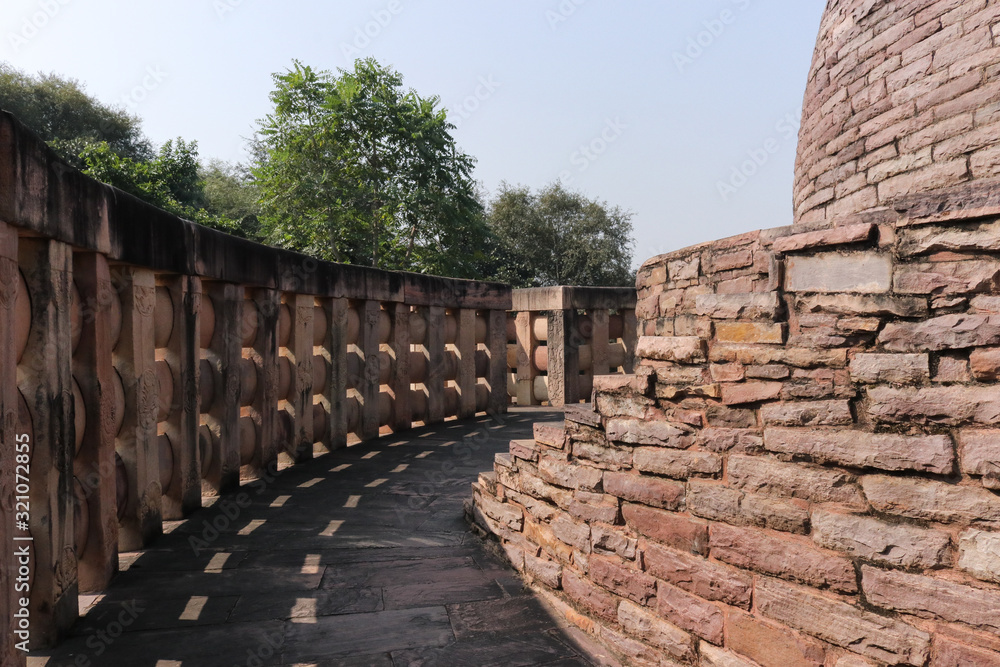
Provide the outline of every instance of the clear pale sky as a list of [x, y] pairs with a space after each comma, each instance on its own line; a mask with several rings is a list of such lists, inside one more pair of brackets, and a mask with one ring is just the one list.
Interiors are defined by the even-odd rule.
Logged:
[[461, 148], [478, 159], [476, 176], [489, 194], [503, 181], [537, 188], [560, 178], [569, 187], [634, 212], [636, 263], [662, 252], [754, 229], [790, 224], [793, 162], [802, 98], [824, 0], [618, 0], [359, 0], [350, 2], [309, 0], [171, 0], [167, 2], [126, 2], [122, 0], [5, 0], [0, 22], [0, 59], [29, 72], [52, 71], [80, 80], [91, 94], [105, 102], [122, 104], [143, 118], [145, 134], [158, 143], [177, 136], [198, 141], [202, 159], [246, 160], [245, 139], [268, 110], [272, 73], [286, 69], [295, 58], [320, 69], [349, 68], [354, 58], [371, 56], [401, 72], [405, 85], [425, 95], [438, 95], [459, 127], [454, 134]]

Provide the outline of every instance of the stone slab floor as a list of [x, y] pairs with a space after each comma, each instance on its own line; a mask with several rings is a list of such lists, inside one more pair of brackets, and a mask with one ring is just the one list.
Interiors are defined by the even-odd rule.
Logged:
[[104, 665], [127, 667], [262, 666], [280, 665], [394, 667], [544, 665], [554, 667], [615, 664], [573, 627], [566, 627], [493, 551], [467, 528], [462, 507], [479, 472], [491, 469], [494, 453], [506, 450], [511, 439], [531, 438], [532, 422], [561, 420], [560, 411], [518, 408], [500, 418], [450, 423], [350, 447], [244, 486], [245, 497], [232, 496], [164, 528], [169, 531], [149, 551], [122, 555], [121, 572], [103, 596], [81, 599], [88, 609], [66, 641], [54, 650], [31, 654], [29, 666]]

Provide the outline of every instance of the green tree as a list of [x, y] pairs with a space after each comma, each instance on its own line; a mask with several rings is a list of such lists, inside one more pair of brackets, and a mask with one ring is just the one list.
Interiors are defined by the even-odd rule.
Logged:
[[254, 147], [253, 175], [261, 192], [261, 228], [270, 242], [334, 261], [463, 277], [477, 277], [484, 260], [487, 231], [472, 180], [473, 159], [458, 150], [450, 133], [453, 128], [436, 97], [423, 98], [412, 90], [403, 90], [401, 75], [369, 59], [356, 61], [352, 71], [339, 70], [337, 75], [295, 63], [291, 70], [273, 76], [276, 87], [270, 97], [275, 109], [261, 121]]
[[634, 284], [634, 273], [631, 268], [632, 254], [632, 213], [566, 190], [557, 182], [534, 193], [527, 187], [502, 184], [499, 192], [489, 205], [487, 219], [494, 241], [492, 252], [494, 260], [493, 277], [518, 287], [566, 285], [599, 286], [628, 286]]
[[235, 164], [213, 159], [199, 171], [204, 184], [204, 196], [206, 203], [206, 209], [209, 214], [235, 223], [236, 228], [233, 232], [250, 239], [260, 240], [260, 224], [259, 219], [260, 209], [259, 192], [247, 167], [241, 164]]
[[115, 155], [137, 161], [144, 161], [154, 157], [151, 145], [142, 132], [140, 119], [121, 109], [106, 105], [86, 93], [76, 80], [64, 78], [53, 73], [30, 76], [4, 63], [0, 63], [0, 107], [12, 113], [35, 132], [73, 166], [82, 167], [84, 162], [80, 155], [87, 147], [105, 143]]

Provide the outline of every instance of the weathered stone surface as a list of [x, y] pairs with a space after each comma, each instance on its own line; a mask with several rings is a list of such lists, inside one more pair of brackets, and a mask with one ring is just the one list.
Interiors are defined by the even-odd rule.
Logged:
[[752, 320], [767, 319], [775, 319], [783, 306], [777, 292], [759, 293], [709, 294], [701, 295], [696, 298], [696, 312], [700, 316], [723, 320], [743, 318]]
[[585, 609], [599, 617], [613, 622], [617, 620], [617, 599], [610, 593], [591, 583], [572, 570], [564, 569], [562, 577], [562, 586], [567, 596]]
[[852, 430], [832, 430], [769, 428], [764, 431], [765, 449], [776, 452], [811, 456], [818, 462], [835, 463], [853, 467], [889, 470], [912, 470], [941, 474], [949, 474], [953, 471], [955, 459], [954, 446], [949, 436], [940, 435], [908, 436], [893, 434], [875, 434]]
[[669, 510], [677, 510], [683, 507], [685, 499], [685, 486], [681, 483], [636, 474], [613, 472], [605, 472], [603, 482], [605, 492], [623, 499], [629, 501]]
[[785, 463], [768, 458], [731, 455], [728, 462], [728, 475], [731, 484], [748, 492], [759, 493], [810, 500], [814, 502], [834, 502], [860, 508], [866, 507], [855, 477], [847, 473], [803, 464]]
[[969, 311], [975, 313], [1000, 314], [1000, 296], [980, 295], [971, 299]]
[[960, 468], [963, 473], [974, 475], [1000, 474], [1000, 430], [990, 429], [979, 430], [963, 429], [958, 434]]
[[587, 441], [572, 441], [572, 453], [575, 458], [584, 459], [593, 462], [598, 468], [615, 470], [632, 467], [632, 448], [616, 447], [591, 443]]
[[599, 521], [609, 523], [615, 523], [618, 517], [619, 507], [617, 498], [611, 495], [577, 491], [567, 509], [570, 514], [583, 521], [589, 523]]
[[740, 501], [743, 493], [721, 485], [694, 481], [690, 481], [687, 502], [688, 509], [692, 514], [707, 519], [732, 523], [740, 523]]
[[565, 448], [565, 438], [566, 432], [563, 424], [535, 423], [533, 427], [533, 431], [534, 439], [537, 444], [561, 450]]
[[858, 243], [868, 241], [876, 228], [874, 224], [856, 224], [782, 237], [775, 240], [773, 246], [775, 252], [785, 253], [812, 248]]
[[591, 543], [593, 551], [597, 553], [613, 553], [630, 560], [636, 558], [637, 540], [626, 536], [621, 529], [596, 523], [591, 526]]
[[563, 513], [559, 513], [550, 521], [550, 529], [555, 537], [566, 544], [574, 547], [585, 554], [590, 553], [590, 528], [587, 524], [573, 520], [571, 517]]
[[785, 402], [762, 406], [761, 411], [761, 417], [765, 424], [779, 426], [821, 426], [844, 425], [853, 424], [853, 419], [849, 402], [844, 400], [823, 401]]
[[724, 344], [715, 344], [710, 351], [710, 361], [717, 363], [726, 363], [737, 362], [748, 365], [784, 364], [800, 368], [823, 367], [843, 368], [847, 362], [847, 349], [818, 349], [787, 346], [783, 347]]
[[476, 504], [483, 512], [487, 516], [500, 523], [510, 529], [518, 532], [522, 530], [523, 526], [523, 513], [520, 509], [508, 504], [504, 503], [498, 501], [487, 493], [480, 493], [476, 495]]
[[756, 379], [779, 380], [787, 379], [791, 373], [790, 369], [784, 365], [776, 364], [752, 366], [745, 368], [746, 378]]
[[659, 648], [675, 658], [685, 661], [693, 660], [694, 654], [694, 639], [686, 632], [633, 603], [626, 600], [621, 602], [618, 609], [617, 620], [626, 631]]
[[820, 312], [851, 316], [901, 317], [911, 318], [925, 317], [929, 311], [927, 299], [917, 297], [863, 296], [844, 294], [800, 296], [795, 303], [800, 311], [809, 313]]
[[708, 526], [665, 511], [634, 504], [626, 503], [622, 509], [623, 516], [628, 525], [640, 533], [664, 544], [686, 552], [703, 555], [707, 553], [708, 541]]
[[570, 404], [565, 406], [565, 418], [567, 421], [592, 427], [597, 428], [601, 427], [601, 419], [600, 414], [595, 411], [592, 403], [584, 404]]
[[763, 441], [759, 431], [752, 429], [728, 428], [707, 428], [698, 433], [697, 445], [704, 449], [715, 452], [736, 451], [744, 452], [762, 448]]
[[596, 491], [600, 489], [600, 485], [603, 474], [601, 470], [588, 466], [565, 462], [542, 454], [539, 459], [538, 470], [539, 476], [546, 482], [567, 488]]
[[729, 615], [728, 640], [727, 646], [735, 651], [752, 659], [760, 665], [801, 665], [805, 667], [819, 667], [824, 664], [825, 652], [823, 644], [790, 629], [744, 613], [731, 611]]
[[907, 423], [959, 425], [969, 423], [992, 425], [1000, 422], [1000, 394], [993, 387], [961, 386], [937, 386], [921, 388], [899, 388], [878, 386], [868, 389], [869, 400], [868, 412], [873, 420], [885, 423]]
[[959, 252], [982, 251], [1000, 251], [1000, 223], [993, 222], [979, 225], [909, 227], [900, 231], [898, 248], [901, 255], [908, 256], [946, 251]]
[[722, 402], [726, 405], [737, 405], [761, 402], [779, 398], [784, 384], [777, 382], [745, 382], [743, 383], [727, 383], [722, 386]]
[[720, 322], [715, 325], [715, 334], [718, 341], [727, 343], [770, 344], [779, 345], [785, 343], [786, 327], [783, 323], [753, 322]]
[[991, 346], [1000, 344], [1000, 315], [971, 315], [953, 314], [916, 322], [900, 322], [887, 324], [877, 341], [889, 351], [934, 351]]
[[665, 421], [652, 421], [625, 419], [610, 419], [607, 424], [607, 437], [611, 441], [634, 445], [646, 445], [679, 448], [684, 449], [691, 446], [691, 439], [684, 437], [689, 435], [689, 427], [682, 428], [678, 425]]
[[1000, 497], [982, 488], [959, 486], [931, 480], [881, 476], [867, 476], [862, 479], [862, 488], [872, 507], [881, 512], [918, 519], [948, 523], [958, 522], [967, 524], [976, 521], [1000, 522]]
[[822, 551], [811, 544], [794, 540], [786, 536], [778, 537], [757, 529], [735, 527], [722, 524], [716, 524], [711, 527], [710, 552], [713, 557], [735, 566], [781, 577], [820, 588], [828, 587], [838, 592], [853, 593], [857, 591], [856, 577], [852, 562], [848, 559], [833, 553]]
[[517, 479], [522, 493], [532, 497], [547, 500], [561, 507], [567, 507], [572, 500], [572, 493], [568, 491], [549, 484], [545, 482], [540, 478], [531, 474], [526, 470], [520, 469]]
[[817, 509], [812, 515], [813, 539], [823, 547], [839, 550], [872, 561], [905, 568], [930, 568], [946, 564], [950, 554], [951, 537], [947, 532], [925, 529], [903, 524], [891, 524], [869, 517], [837, 513]]
[[930, 379], [929, 354], [890, 354], [862, 353], [855, 356], [849, 365], [852, 381], [870, 384], [884, 383], [895, 384], [920, 384]]
[[509, 451], [511, 456], [526, 461], [537, 462], [538, 458], [538, 447], [534, 440], [514, 440], [510, 442]]
[[588, 577], [599, 585], [639, 604], [646, 605], [656, 594], [656, 584], [654, 579], [638, 570], [637, 567], [628, 567], [610, 557], [594, 556], [589, 561]]
[[961, 534], [959, 541], [959, 557], [958, 566], [980, 579], [1000, 584], [1000, 533], [969, 530]]
[[718, 606], [664, 582], [658, 582], [656, 592], [656, 609], [659, 615], [665, 618], [676, 626], [719, 646], [723, 643], [724, 619], [722, 611]]
[[735, 654], [716, 647], [704, 641], [700, 643], [699, 651], [701, 658], [700, 667], [757, 667], [754, 663]]
[[896, 269], [894, 279], [895, 292], [901, 294], [968, 294], [995, 290], [1000, 276], [1000, 262], [983, 260], [966, 260], [955, 262], [928, 262], [899, 265]]
[[758, 527], [787, 532], [802, 534], [807, 533], [810, 519], [808, 510], [792, 501], [755, 494], [744, 494], [740, 504], [741, 516], [749, 523]]
[[772, 579], [760, 579], [756, 588], [757, 608], [766, 616], [835, 645], [890, 664], [923, 665], [928, 659], [930, 643], [929, 635], [902, 622], [861, 610], [848, 604], [820, 596], [805, 589]]
[[529, 576], [551, 588], [555, 589], [559, 589], [561, 585], [562, 567], [558, 562], [537, 558], [525, 553], [524, 560], [525, 571]]
[[678, 479], [684, 479], [696, 475], [716, 475], [722, 472], [722, 457], [715, 453], [707, 452], [674, 450], [661, 448], [640, 447], [635, 450], [633, 458], [633, 464], [636, 469], [644, 472], [648, 472]]
[[887, 571], [866, 566], [862, 568], [862, 585], [866, 598], [871, 604], [887, 609], [921, 617], [963, 624], [979, 630], [995, 633], [1000, 631], [1000, 618], [995, 611], [1000, 608], [1000, 591], [979, 589], [939, 579], [896, 571]]
[[637, 358], [684, 363], [700, 363], [705, 361], [705, 343], [700, 337], [644, 337], [639, 338], [636, 350]]
[[942, 636], [935, 637], [933, 655], [931, 664], [935, 667], [1000, 667], [1000, 653], [995, 652], [949, 640]]
[[892, 261], [890, 255], [877, 253], [856, 253], [850, 254], [828, 253], [819, 253], [814, 255], [790, 257], [786, 262], [785, 289], [791, 292], [879, 294], [890, 292], [892, 284]]
[[994, 382], [1000, 378], [1000, 348], [981, 348], [972, 351], [970, 355], [970, 364], [972, 375], [977, 380], [989, 382]]
[[753, 582], [752, 575], [741, 570], [696, 556], [691, 555], [644, 540], [641, 546], [643, 552], [646, 571], [656, 577], [707, 600], [720, 601], [729, 605], [749, 609]]

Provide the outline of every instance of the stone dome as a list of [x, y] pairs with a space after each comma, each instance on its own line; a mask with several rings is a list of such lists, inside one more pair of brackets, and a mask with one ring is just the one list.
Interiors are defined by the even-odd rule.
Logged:
[[796, 223], [817, 223], [892, 204], [897, 198], [1000, 177], [1000, 3], [992, 0], [829, 0], [822, 21], [806, 90], [795, 171], [794, 210]]

